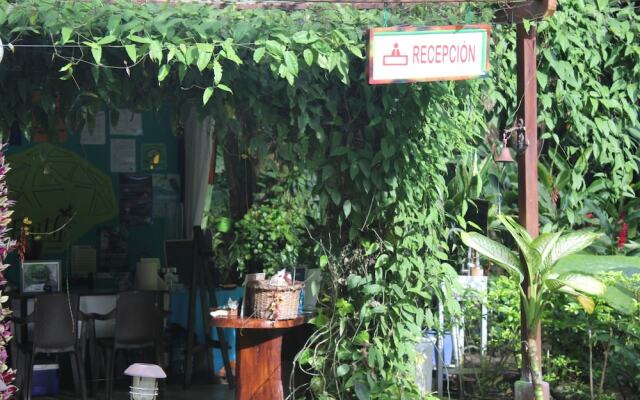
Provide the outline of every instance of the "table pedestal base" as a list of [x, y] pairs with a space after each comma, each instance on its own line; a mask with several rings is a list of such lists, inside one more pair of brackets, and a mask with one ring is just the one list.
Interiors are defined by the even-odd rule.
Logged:
[[280, 400], [284, 399], [281, 375], [281, 357], [282, 339], [285, 329], [237, 329], [237, 370], [239, 374], [237, 377], [236, 400]]
[[255, 318], [238, 317], [234, 315], [212, 317], [211, 326], [219, 328], [236, 328], [236, 359], [237, 363], [236, 390], [236, 400], [283, 400], [283, 387], [281, 377], [281, 355], [283, 336], [287, 330], [304, 324], [307, 320], [307, 316], [302, 315], [290, 320], [279, 320], [275, 321]]

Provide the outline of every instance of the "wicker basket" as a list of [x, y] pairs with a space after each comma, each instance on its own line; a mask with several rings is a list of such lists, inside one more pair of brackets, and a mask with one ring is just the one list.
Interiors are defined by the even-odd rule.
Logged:
[[301, 291], [304, 286], [304, 282], [294, 282], [294, 284], [289, 286], [280, 286], [270, 285], [268, 280], [263, 280], [259, 281], [252, 281], [247, 284], [250, 303], [251, 315], [257, 318], [273, 320], [280, 320], [293, 319], [297, 317], [298, 313]]

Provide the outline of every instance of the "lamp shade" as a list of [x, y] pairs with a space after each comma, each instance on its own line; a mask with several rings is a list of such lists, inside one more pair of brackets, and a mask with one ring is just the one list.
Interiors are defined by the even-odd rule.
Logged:
[[138, 363], [134, 363], [126, 369], [124, 373], [129, 376], [136, 377], [162, 379], [166, 378], [166, 374], [160, 366], [153, 364]]
[[125, 370], [125, 374], [133, 377], [132, 387], [130, 385], [130, 400], [156, 400], [158, 393], [158, 388], [157, 379], [162, 379], [166, 378], [166, 374], [160, 366], [152, 364], [136, 363], [130, 366]]

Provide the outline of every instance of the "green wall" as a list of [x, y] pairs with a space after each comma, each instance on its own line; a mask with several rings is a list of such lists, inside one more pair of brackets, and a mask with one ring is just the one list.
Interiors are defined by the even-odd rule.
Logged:
[[[141, 161], [141, 148], [144, 143], [163, 143], [166, 147], [166, 169], [156, 172], [160, 174], [177, 174], [179, 170], [178, 139], [170, 132], [169, 113], [166, 109], [157, 113], [143, 113], [143, 136], [111, 136], [109, 122], [106, 123], [106, 141], [104, 145], [81, 145], [80, 140], [80, 134], [69, 134], [65, 143], [58, 143], [54, 139], [50, 143], [63, 147], [76, 153], [88, 161], [111, 178], [116, 200], [119, 200], [119, 173], [112, 173], [110, 169], [110, 138], [119, 138], [136, 139], [136, 173], [151, 173], [142, 170]], [[165, 239], [172, 239], [165, 236], [165, 218], [154, 218], [151, 224], [126, 227], [129, 233], [128, 248], [129, 270], [133, 271], [135, 267], [135, 262], [142, 257], [158, 257], [163, 258], [163, 243]], [[98, 237], [98, 227], [107, 226], [120, 226], [119, 216], [110, 221], [106, 221], [91, 229], [80, 238], [75, 244], [93, 245], [99, 248]], [[70, 247], [62, 253], [43, 253], [43, 259], [63, 259], [63, 276], [68, 275], [70, 252]], [[14, 266], [8, 270], [7, 277], [14, 284], [19, 285], [19, 270], [17, 256], [10, 260]], [[11, 145], [7, 151], [8, 156], [37, 145], [22, 138], [20, 145]], [[183, 180], [181, 176], [181, 185]]]

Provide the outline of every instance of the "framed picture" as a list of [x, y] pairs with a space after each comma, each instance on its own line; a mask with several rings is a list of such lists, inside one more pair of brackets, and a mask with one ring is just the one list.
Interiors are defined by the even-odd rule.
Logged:
[[141, 166], [141, 170], [146, 171], [163, 171], [167, 169], [167, 156], [166, 145], [163, 143], [143, 143], [141, 146], [141, 155], [140, 159], [142, 164]]
[[56, 260], [50, 261], [39, 261], [23, 261], [21, 271], [21, 288], [23, 293], [59, 292], [61, 285], [61, 262]]

